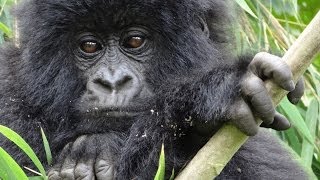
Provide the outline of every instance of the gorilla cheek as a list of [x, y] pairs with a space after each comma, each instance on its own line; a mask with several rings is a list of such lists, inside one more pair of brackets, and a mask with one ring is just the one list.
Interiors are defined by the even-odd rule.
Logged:
[[133, 100], [135, 96], [138, 96], [142, 90], [143, 86], [142, 80], [143, 79], [141, 74], [132, 70], [128, 66], [124, 65], [119, 65], [116, 67], [109, 67], [105, 65], [99, 65], [101, 66], [90, 75], [86, 88], [86, 91], [82, 98], [83, 101], [88, 103], [90, 106], [92, 105], [96, 107], [107, 108], [116, 108], [123, 107], [129, 104], [129, 102]]

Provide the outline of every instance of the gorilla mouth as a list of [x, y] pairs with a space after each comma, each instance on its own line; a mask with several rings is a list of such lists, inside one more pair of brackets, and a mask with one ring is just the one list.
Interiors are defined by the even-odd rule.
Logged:
[[104, 112], [100, 112], [100, 116], [101, 114], [107, 117], [109, 116], [110, 117], [130, 117], [137, 116], [140, 112], [124, 111], [104, 111]]
[[91, 108], [86, 109], [88, 110], [82, 111], [86, 116], [109, 117], [121, 118], [122, 117], [134, 117], [138, 115], [145, 114], [142, 112], [147, 112], [149, 111], [144, 108], [140, 108], [134, 107], [136, 108], [128, 107], [95, 107]]

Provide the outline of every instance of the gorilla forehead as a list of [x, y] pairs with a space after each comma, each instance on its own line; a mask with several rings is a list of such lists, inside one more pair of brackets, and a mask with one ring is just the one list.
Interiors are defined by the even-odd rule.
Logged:
[[[188, 5], [187, 7], [179, 3], [179, 1], [159, 0], [118, 0], [114, 1], [106, 0], [60, 0], [56, 1], [52, 0], [37, 1], [35, 7], [42, 16], [47, 16], [56, 17], [56, 20], [62, 22], [82, 18], [96, 19], [102, 18], [105, 20], [109, 20], [118, 21], [122, 20], [123, 16], [131, 16], [132, 18], [143, 17], [143, 18], [150, 17], [162, 19], [161, 18], [163, 15], [168, 17], [168, 13], [172, 13], [181, 10], [193, 9], [194, 11], [195, 6]], [[64, 15], [68, 15], [67, 19]]]
[[[168, 37], [168, 39], [176, 39], [178, 31], [187, 31], [192, 27], [199, 16], [208, 16], [217, 23], [213, 24], [218, 28], [218, 19], [226, 19], [226, 14], [225, 12], [227, 1], [182, 0], [29, 0], [22, 4], [18, 16], [20, 20], [21, 40], [32, 43], [34, 41], [40, 42], [45, 39], [47, 42], [53, 39], [66, 38], [61, 36], [72, 37], [69, 34], [75, 31], [75, 27], [80, 27], [84, 24], [93, 24], [95, 29], [101, 29], [104, 34], [109, 27], [118, 29], [122, 26], [139, 24], [144, 25]], [[221, 27], [217, 31], [221, 32]], [[29, 36], [23, 37], [24, 34]], [[162, 32], [164, 30], [169, 32]]]
[[42, 16], [49, 24], [72, 25], [72, 23], [82, 20], [94, 21], [105, 27], [109, 26], [120, 25], [127, 23], [135, 23], [134, 21], [142, 23], [149, 23], [149, 25], [156, 25], [159, 23], [168, 24], [179, 24], [182, 29], [181, 24], [191, 23], [195, 16], [206, 11], [206, 9], [212, 9], [213, 6], [217, 9], [222, 9], [224, 2], [220, 2], [196, 0], [33, 0], [28, 7], [33, 6], [34, 12], [33, 16]]

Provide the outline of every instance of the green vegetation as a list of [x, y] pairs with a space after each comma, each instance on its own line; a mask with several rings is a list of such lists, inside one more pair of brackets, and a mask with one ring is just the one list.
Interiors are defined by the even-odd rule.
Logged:
[[0, 0], [0, 43], [4, 42], [6, 39], [14, 37], [13, 36], [12, 30], [13, 24], [13, 20], [11, 16], [9, 11], [11, 6], [14, 4], [14, 0]]
[[[1, 125], [0, 126], [0, 133], [3, 135], [19, 147], [31, 160], [40, 172], [41, 173], [35, 173], [42, 176], [41, 180], [42, 179], [46, 180], [47, 179], [45, 170], [43, 166], [38, 158], [32, 149], [25, 141], [25, 140], [16, 133], [10, 129]], [[29, 179], [21, 168], [12, 158], [7, 152], [0, 147], [0, 178], [5, 179], [22, 179], [20, 180]], [[36, 171], [31, 171], [34, 172]]]
[[161, 180], [165, 179], [165, 158], [164, 145], [162, 145], [160, 156], [159, 161], [159, 166], [156, 174], [154, 180]]

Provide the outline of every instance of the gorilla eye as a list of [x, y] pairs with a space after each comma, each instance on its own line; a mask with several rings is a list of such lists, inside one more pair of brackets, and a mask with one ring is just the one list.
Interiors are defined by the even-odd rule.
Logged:
[[102, 45], [99, 43], [95, 41], [85, 41], [80, 44], [80, 49], [84, 52], [90, 54], [94, 53], [98, 51], [102, 50]]
[[141, 47], [144, 43], [145, 42], [145, 38], [141, 36], [133, 36], [126, 38], [124, 42], [123, 41], [123, 46], [127, 48], [137, 48]]

